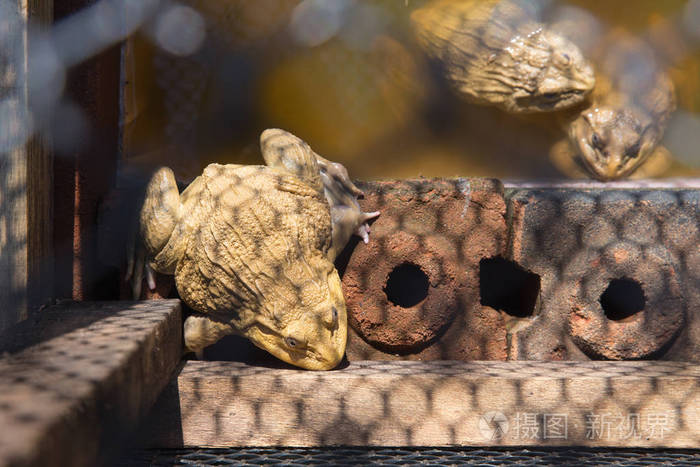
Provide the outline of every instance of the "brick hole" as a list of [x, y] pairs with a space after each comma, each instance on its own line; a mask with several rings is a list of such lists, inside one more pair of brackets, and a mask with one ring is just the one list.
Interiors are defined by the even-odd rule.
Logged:
[[644, 309], [646, 300], [642, 289], [640, 283], [632, 279], [625, 278], [611, 280], [608, 286], [602, 294], [599, 301], [607, 318], [614, 321], [621, 321], [631, 318]]
[[526, 270], [514, 262], [500, 257], [493, 257], [480, 260], [480, 288], [481, 304], [504, 312], [512, 316], [520, 318], [533, 316], [540, 291], [540, 276]]
[[390, 302], [403, 308], [409, 308], [418, 304], [427, 298], [429, 283], [429, 278], [420, 267], [412, 263], [403, 263], [392, 270], [388, 276], [384, 291], [387, 297]]

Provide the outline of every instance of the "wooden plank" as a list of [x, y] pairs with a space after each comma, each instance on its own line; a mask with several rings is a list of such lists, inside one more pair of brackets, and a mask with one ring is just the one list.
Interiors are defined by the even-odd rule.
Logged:
[[[28, 290], [28, 311], [35, 310], [54, 296], [53, 281], [53, 202], [52, 198], [53, 188], [53, 155], [49, 138], [45, 135], [36, 135], [26, 144], [27, 162], [27, 208], [28, 230], [27, 234]], [[27, 5], [27, 14], [34, 28], [46, 28], [52, 23], [54, 0], [28, 0]], [[28, 36], [27, 40], [30, 47], [32, 46], [32, 36]]]
[[0, 331], [26, 317], [27, 258], [26, 187], [26, 156], [23, 144], [25, 127], [23, 119], [27, 111], [27, 103], [25, 89], [26, 58], [15, 53], [25, 48], [26, 26], [26, 10], [20, 2], [11, 1], [3, 4], [2, 16], [0, 25], [5, 29], [4, 40], [0, 48], [0, 67], [3, 71], [0, 92], [0, 102], [3, 113], [0, 117], [0, 307]]
[[120, 448], [126, 434], [133, 432], [171, 376], [181, 357], [181, 312], [178, 300], [143, 302], [71, 303], [53, 307], [39, 314], [36, 322], [23, 321], [0, 341], [0, 396], [0, 466], [92, 466], [104, 462]]
[[0, 26], [3, 31], [3, 40], [0, 44], [0, 136], [0, 306], [0, 331], [27, 317], [29, 310], [51, 296], [51, 204], [50, 200], [51, 184], [51, 154], [45, 141], [39, 137], [31, 137], [30, 128], [31, 115], [28, 102], [30, 98], [27, 79], [29, 73], [27, 52], [31, 41], [28, 31], [28, 21], [32, 22], [35, 28], [49, 24], [52, 16], [53, 0], [12, 0], [3, 4]]
[[607, 362], [467, 362], [435, 361], [353, 362], [345, 369], [323, 372], [249, 366], [241, 363], [189, 361], [164, 392], [149, 419], [148, 438], [151, 447], [172, 448], [203, 446], [322, 446], [333, 445], [360, 446], [510, 446], [553, 445], [697, 448], [700, 444], [700, 365], [685, 362], [655, 361]]

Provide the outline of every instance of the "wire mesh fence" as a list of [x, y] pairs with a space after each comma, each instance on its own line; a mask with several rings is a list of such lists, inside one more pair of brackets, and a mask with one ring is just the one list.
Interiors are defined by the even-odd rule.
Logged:
[[415, 465], [481, 465], [485, 466], [546, 465], [596, 466], [605, 465], [631, 466], [650, 465], [695, 466], [700, 460], [700, 452], [693, 450], [649, 450], [627, 449], [556, 448], [513, 449], [491, 448], [361, 448], [334, 447], [311, 449], [289, 448], [190, 449], [176, 450], [144, 450], [133, 453], [116, 463], [115, 467], [127, 466], [222, 465], [278, 465], [293, 466], [316, 465], [376, 465], [380, 466]]

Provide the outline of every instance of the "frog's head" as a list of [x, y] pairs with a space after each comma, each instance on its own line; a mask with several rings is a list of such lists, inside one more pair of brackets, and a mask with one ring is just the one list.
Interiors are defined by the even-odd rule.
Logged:
[[519, 36], [513, 39], [505, 49], [509, 55], [523, 57], [520, 61], [523, 75], [531, 74], [529, 68], [536, 67], [537, 71], [532, 80], [530, 89], [521, 96], [518, 91], [514, 91], [519, 111], [526, 112], [554, 111], [571, 107], [583, 101], [596, 84], [593, 67], [575, 44], [563, 36], [545, 29], [540, 29], [527, 36]]
[[569, 131], [569, 138], [575, 150], [579, 155], [584, 165], [594, 178], [602, 181], [619, 179], [627, 176], [639, 167], [649, 156], [658, 142], [658, 134], [651, 126], [642, 124], [629, 110], [620, 110], [605, 106], [600, 106], [583, 113], [571, 124]]
[[[335, 368], [344, 357], [347, 335], [347, 314], [339, 276], [332, 263], [324, 258], [318, 259], [325, 264], [315, 268], [314, 261], [308, 261], [305, 274], [301, 271], [287, 273], [285, 277], [278, 281], [276, 292], [265, 294], [264, 312], [257, 313], [254, 322], [243, 330], [243, 334], [251, 340], [256, 346], [265, 350], [287, 363], [310, 370], [329, 370]], [[312, 274], [315, 278], [307, 277], [313, 269], [319, 270], [320, 274]]]

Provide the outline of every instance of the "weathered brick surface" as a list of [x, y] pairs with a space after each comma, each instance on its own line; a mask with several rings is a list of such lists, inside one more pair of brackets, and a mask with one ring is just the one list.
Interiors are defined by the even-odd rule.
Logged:
[[[542, 278], [539, 304], [531, 317], [522, 318], [510, 337], [510, 359], [621, 359], [654, 358], [698, 359], [698, 275], [700, 263], [696, 262], [699, 247], [700, 194], [697, 190], [572, 189], [515, 189], [508, 192], [511, 229], [510, 258]], [[636, 296], [634, 290], [623, 289], [622, 298], [627, 307], [637, 299], [644, 301], [640, 311], [622, 320], [604, 312], [601, 297], [611, 283], [620, 280], [636, 283], [643, 293], [643, 299]]]
[[[486, 359], [505, 359], [505, 326], [501, 313], [488, 307], [481, 307], [479, 293], [479, 264], [481, 259], [505, 254], [506, 241], [505, 205], [500, 182], [488, 179], [421, 179], [417, 180], [375, 182], [360, 185], [366, 196], [360, 203], [365, 211], [381, 210], [381, 215], [372, 225], [371, 242], [355, 244], [347, 264], [339, 260], [350, 325], [347, 350], [348, 359], [454, 359], [463, 360]], [[392, 293], [400, 295], [392, 300], [390, 277], [403, 267], [409, 270]], [[401, 294], [407, 297], [409, 303], [401, 303]], [[427, 285], [427, 291], [421, 295], [421, 287]]]
[[[487, 179], [422, 179], [359, 183], [367, 196], [359, 202], [365, 211], [379, 210], [383, 213], [373, 224], [370, 242], [366, 245], [354, 239], [337, 262], [343, 281], [350, 321], [347, 353], [348, 359], [514, 359], [655, 359], [698, 360], [700, 354], [700, 185], [688, 180], [680, 185], [631, 181], [610, 183], [572, 182], [550, 186], [510, 185], [504, 198], [501, 182]], [[622, 280], [637, 285], [642, 306], [629, 317], [606, 316], [601, 298], [612, 283]], [[207, 351], [208, 358], [241, 359], [251, 362], [270, 358], [243, 338], [230, 338]], [[168, 297], [173, 280], [161, 275], [156, 292], [144, 291], [145, 298]], [[409, 304], [392, 301], [390, 279], [403, 269], [404, 275], [398, 279], [398, 295], [406, 295]], [[510, 266], [531, 272], [535, 281], [508, 270]], [[635, 292], [622, 288], [622, 301], [635, 302], [624, 297]], [[485, 269], [482, 259], [495, 258]]]

